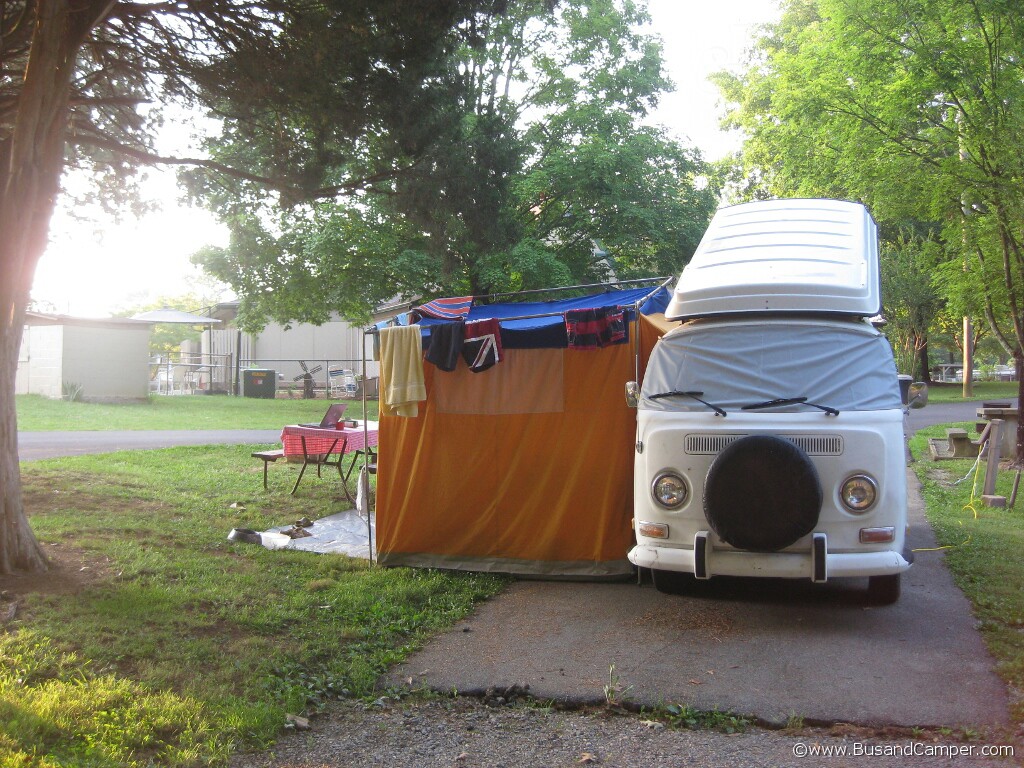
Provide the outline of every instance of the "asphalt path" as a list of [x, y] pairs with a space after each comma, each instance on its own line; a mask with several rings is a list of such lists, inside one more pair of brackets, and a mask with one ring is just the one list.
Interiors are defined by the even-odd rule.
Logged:
[[156, 449], [180, 446], [231, 444], [257, 444], [280, 443], [281, 429], [271, 430], [207, 430], [85, 431], [35, 432], [18, 432], [19, 457], [21, 461], [130, 450]]
[[921, 409], [910, 410], [906, 419], [907, 431], [910, 435], [917, 430], [933, 425], [960, 422], [977, 422], [977, 410], [982, 406], [983, 400], [973, 402], [932, 403]]

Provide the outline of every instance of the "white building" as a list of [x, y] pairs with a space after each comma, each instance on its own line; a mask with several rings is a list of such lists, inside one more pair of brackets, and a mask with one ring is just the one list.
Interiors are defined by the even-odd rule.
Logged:
[[16, 394], [36, 394], [56, 399], [66, 395], [93, 402], [143, 401], [148, 397], [150, 384], [149, 349], [151, 323], [126, 319], [88, 319], [28, 312], [20, 351], [16, 379]]

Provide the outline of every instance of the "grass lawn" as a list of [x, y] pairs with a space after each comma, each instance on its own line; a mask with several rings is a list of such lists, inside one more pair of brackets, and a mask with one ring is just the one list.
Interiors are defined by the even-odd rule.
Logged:
[[[983, 462], [975, 484], [974, 462], [967, 460], [929, 461], [927, 437], [945, 437], [945, 427], [959, 426], [972, 432], [974, 425], [965, 423], [934, 427], [919, 431], [911, 441], [912, 454], [921, 458], [912, 466], [922, 483], [927, 516], [941, 546], [945, 547], [946, 562], [957, 584], [971, 601], [984, 639], [997, 664], [996, 670], [1009, 686], [1011, 697], [1011, 715], [1018, 730], [1024, 725], [1024, 557], [1024, 486], [1013, 510], [982, 506], [980, 498], [985, 469]], [[1003, 469], [999, 475], [996, 494], [1009, 497], [1015, 472]]]
[[289, 492], [297, 467], [272, 467], [270, 491], [263, 491], [260, 465], [249, 457], [252, 446], [187, 448], [33, 462], [22, 466], [26, 507], [34, 530], [59, 569], [44, 578], [0, 577], [0, 617], [17, 603], [16, 614], [0, 638], [0, 766], [125, 766], [217, 764], [235, 749], [265, 745], [280, 732], [287, 714], [309, 713], [335, 698], [368, 696], [380, 672], [503, 587], [500, 577], [424, 570], [380, 569], [344, 556], [267, 550], [257, 545], [230, 543], [225, 537], [234, 526], [262, 530], [343, 509], [337, 476], [310, 477], [294, 498]]
[[[288, 424], [319, 421], [331, 402], [347, 402], [346, 417], [359, 419], [363, 417], [361, 400], [340, 400], [266, 399], [225, 396], [186, 395], [182, 396], [150, 396], [147, 402], [124, 404], [103, 404], [55, 400], [36, 395], [18, 395], [16, 399], [19, 431], [144, 430], [267, 429], [276, 429]], [[367, 403], [368, 418], [375, 421], [378, 411], [377, 401], [370, 399]]]
[[[1013, 400], [1017, 398], [1018, 392], [1018, 382], [974, 382], [973, 387], [973, 393], [969, 401]], [[946, 383], [931, 383], [929, 387], [929, 402], [950, 402], [963, 401], [962, 392], [962, 384]]]

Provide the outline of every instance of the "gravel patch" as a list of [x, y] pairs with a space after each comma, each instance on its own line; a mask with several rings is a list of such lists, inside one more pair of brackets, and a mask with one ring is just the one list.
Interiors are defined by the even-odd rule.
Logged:
[[[949, 736], [913, 734], [884, 736], [848, 726], [780, 731], [751, 727], [738, 734], [670, 728], [639, 715], [611, 713], [607, 710], [563, 711], [535, 706], [490, 707], [478, 699], [462, 697], [448, 699], [386, 700], [370, 706], [348, 702], [312, 720], [310, 730], [288, 734], [269, 751], [235, 756], [230, 763], [231, 768], [328, 768], [413, 766], [420, 768], [553, 768], [586, 765], [626, 768], [678, 767], [797, 768], [870, 765], [874, 768], [908, 768], [957, 765], [971, 768], [1006, 767], [1019, 764], [1020, 748], [1015, 759], [981, 757], [984, 741], [960, 742]], [[975, 753], [950, 757], [948, 750], [975, 749]], [[826, 756], [822, 749], [845, 750], [845, 755]]]

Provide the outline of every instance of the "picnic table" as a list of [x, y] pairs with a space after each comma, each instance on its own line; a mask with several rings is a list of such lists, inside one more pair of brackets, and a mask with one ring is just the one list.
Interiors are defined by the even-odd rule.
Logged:
[[[321, 466], [336, 466], [348, 500], [354, 503], [346, 484], [360, 456], [366, 454], [375, 455], [373, 448], [377, 445], [378, 435], [377, 424], [373, 422], [353, 424], [347, 421], [345, 428], [324, 428], [316, 426], [288, 425], [283, 428], [281, 438], [285, 458], [301, 456], [303, 464], [291, 494], [295, 493], [307, 467], [315, 463], [319, 477]], [[342, 466], [345, 454], [352, 454], [352, 459], [346, 472]]]
[[[978, 419], [986, 422], [996, 419], [1001, 419], [1004, 423], [1001, 433], [1001, 457], [1006, 458], [1012, 458], [1016, 456], [1017, 434], [1017, 428], [1019, 417], [1019, 409], [1013, 406], [1012, 402], [985, 402], [976, 411]], [[976, 425], [979, 432], [984, 429], [984, 424], [980, 423]]]

